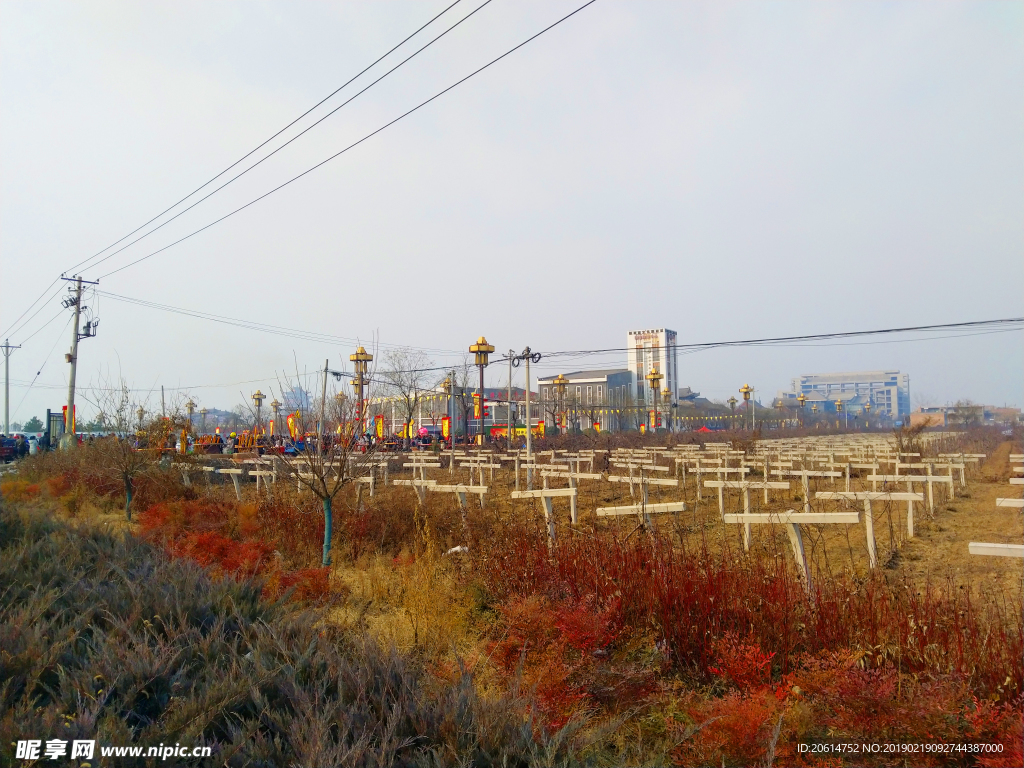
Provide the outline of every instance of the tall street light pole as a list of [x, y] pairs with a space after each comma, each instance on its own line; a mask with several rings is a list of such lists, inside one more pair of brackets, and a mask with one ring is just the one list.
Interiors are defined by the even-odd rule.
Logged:
[[282, 404], [276, 398], [269, 404], [272, 409], [273, 417], [273, 422], [271, 430], [271, 437], [275, 436], [276, 431], [280, 425], [280, 408]]
[[751, 396], [755, 389], [746, 384], [738, 390], [742, 395], [746, 407], [751, 408], [752, 414], [751, 430], [754, 431], [754, 420]]
[[650, 426], [656, 431], [659, 411], [658, 403], [660, 390], [660, 383], [664, 376], [660, 372], [656, 365], [649, 374], [645, 377], [650, 384], [649, 388], [652, 393], [652, 403], [654, 410], [653, 424]]
[[254, 429], [254, 433], [258, 433], [261, 423], [261, 407], [262, 403], [266, 396], [259, 390], [251, 396], [256, 408], [256, 423]]
[[566, 420], [565, 411], [566, 411], [565, 402], [565, 396], [568, 380], [561, 374], [553, 379], [556, 390], [556, 409], [560, 416], [559, 428], [561, 429]]
[[486, 442], [485, 430], [484, 379], [484, 370], [488, 363], [489, 354], [495, 352], [495, 347], [489, 344], [484, 336], [480, 336], [476, 343], [470, 346], [469, 351], [475, 354], [475, 364], [479, 370], [479, 397], [480, 419], [479, 443], [482, 445]]

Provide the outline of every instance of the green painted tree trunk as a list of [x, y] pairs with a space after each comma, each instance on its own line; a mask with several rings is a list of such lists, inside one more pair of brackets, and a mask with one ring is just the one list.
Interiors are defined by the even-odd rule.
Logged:
[[126, 475], [124, 478], [124, 482], [126, 497], [126, 503], [125, 508], [126, 518], [130, 523], [131, 519], [131, 504], [133, 493], [132, 482], [130, 477]]
[[325, 520], [324, 536], [322, 565], [326, 567], [331, 565], [331, 558], [332, 520], [332, 499], [328, 496], [323, 497], [323, 504]]

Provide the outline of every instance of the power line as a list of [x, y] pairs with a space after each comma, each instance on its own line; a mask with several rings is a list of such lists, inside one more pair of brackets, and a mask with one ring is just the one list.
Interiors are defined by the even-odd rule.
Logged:
[[[97, 295], [114, 300], [148, 308], [177, 314], [264, 333], [327, 344], [364, 344], [357, 337], [346, 337], [299, 329], [285, 327], [243, 319], [223, 316], [201, 311], [181, 308], [150, 301], [104, 291], [97, 291]], [[464, 354], [460, 351], [432, 348], [410, 347], [403, 345], [378, 342], [380, 346], [400, 348], [402, 347], [440, 354]]]
[[278, 147], [198, 200], [139, 237], [90, 265], [90, 267], [95, 267], [151, 235], [202, 203], [297, 140], [351, 102], [425, 50], [488, 5], [493, 0], [485, 0], [481, 5], [413, 53], [349, 98]]
[[[1024, 317], [917, 326], [887, 328], [871, 330], [795, 336], [773, 337], [739, 340], [672, 345], [676, 350], [700, 350], [725, 347], [775, 345], [791, 342], [811, 341], [903, 333], [958, 329], [973, 329], [1024, 324]], [[611, 348], [584, 350], [570, 350], [544, 353], [545, 357], [630, 352], [636, 347], [617, 347]]]
[[21, 315], [13, 321], [11, 325], [2, 333], [0, 335], [7, 336], [12, 332], [19, 322], [49, 291], [53, 286], [59, 282], [59, 278], [52, 281]]
[[435, 21], [460, 2], [462, 0], [456, 0], [415, 31], [340, 86], [267, 139], [184, 197], [145, 223], [113, 243], [102, 249], [95, 254], [73, 266], [68, 271], [73, 270], [90, 261], [152, 223], [209, 185], [272, 141], [312, 112], [368, 71]]
[[474, 71], [407, 111], [343, 149], [249, 202], [208, 224], [177, 240], [172, 243], [100, 276], [102, 279], [142, 262], [204, 231], [229, 218], [282, 189], [359, 145], [407, 117], [495, 64], [597, 1], [589, 0], [573, 11]]

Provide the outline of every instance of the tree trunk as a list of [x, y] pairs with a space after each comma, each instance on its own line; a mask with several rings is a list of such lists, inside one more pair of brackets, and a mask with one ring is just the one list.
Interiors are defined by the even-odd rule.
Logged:
[[126, 497], [125, 511], [126, 515], [126, 518], [130, 523], [131, 519], [131, 504], [133, 493], [133, 485], [130, 476], [126, 475], [124, 477], [124, 482]]
[[331, 550], [332, 526], [332, 497], [324, 495], [323, 503], [325, 522], [322, 565], [326, 567], [331, 565], [331, 558], [330, 554]]

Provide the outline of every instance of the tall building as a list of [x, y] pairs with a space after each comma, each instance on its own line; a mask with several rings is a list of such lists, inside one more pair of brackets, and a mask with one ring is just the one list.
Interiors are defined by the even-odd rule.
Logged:
[[677, 402], [679, 387], [677, 353], [677, 333], [672, 330], [662, 328], [656, 329], [629, 331], [627, 335], [627, 366], [634, 378], [636, 400], [652, 406], [656, 401], [652, 396], [646, 375], [657, 369], [664, 377], [659, 384], [662, 390], [667, 389], [671, 394], [671, 402]]
[[798, 407], [797, 399], [801, 393], [805, 396], [807, 409], [815, 404], [820, 412], [835, 411], [835, 401], [840, 400], [850, 413], [862, 413], [866, 403], [871, 402], [871, 413], [885, 414], [894, 421], [899, 421], [910, 414], [909, 375], [892, 370], [803, 375], [792, 381], [792, 391], [778, 393], [779, 398], [788, 408]]

